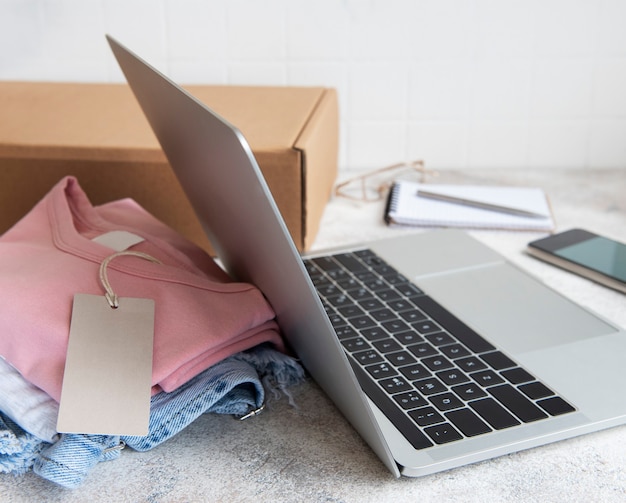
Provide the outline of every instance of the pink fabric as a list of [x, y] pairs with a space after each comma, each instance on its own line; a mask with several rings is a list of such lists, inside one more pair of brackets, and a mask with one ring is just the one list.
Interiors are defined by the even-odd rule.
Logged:
[[58, 401], [60, 397], [73, 298], [75, 293], [104, 294], [97, 275], [101, 261], [114, 252], [90, 239], [113, 230], [126, 230], [142, 237], [146, 240], [130, 248], [153, 256], [163, 263], [155, 264], [136, 257], [122, 256], [110, 262], [107, 270], [110, 283], [120, 297], [151, 298], [155, 300], [155, 327], [153, 369], [153, 392], [173, 390], [210, 366], [226, 357], [264, 342], [272, 342], [278, 350], [285, 350], [271, 308], [258, 289], [249, 284], [233, 282], [207, 254], [150, 215], [132, 200], [121, 200], [93, 208], [75, 178], [67, 177], [62, 180], [19, 222], [0, 238], [0, 354], [26, 378]]

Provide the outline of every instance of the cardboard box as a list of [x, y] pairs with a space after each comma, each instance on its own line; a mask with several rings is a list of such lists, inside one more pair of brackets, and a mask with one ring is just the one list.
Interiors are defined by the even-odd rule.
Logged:
[[[208, 241], [134, 97], [127, 85], [0, 82], [0, 234], [17, 221], [64, 175], [74, 174], [94, 204], [130, 196], [157, 217], [205, 248], [210, 249]], [[301, 251], [310, 247], [316, 235], [321, 217], [337, 174], [338, 132], [338, 108], [335, 90], [325, 88], [281, 87], [186, 86], [187, 90], [241, 130], [248, 140], [296, 245]]]

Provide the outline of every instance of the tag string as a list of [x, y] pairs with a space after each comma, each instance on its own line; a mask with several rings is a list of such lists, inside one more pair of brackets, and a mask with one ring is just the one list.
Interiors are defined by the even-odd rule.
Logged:
[[107, 271], [108, 264], [114, 259], [121, 256], [133, 256], [147, 260], [154, 263], [161, 264], [159, 260], [145, 253], [136, 251], [122, 251], [113, 254], [104, 259], [100, 265], [99, 276], [100, 281], [105, 291], [105, 296], [111, 307], [115, 309], [119, 307], [119, 301], [118, 297], [112, 288], [108, 278]]

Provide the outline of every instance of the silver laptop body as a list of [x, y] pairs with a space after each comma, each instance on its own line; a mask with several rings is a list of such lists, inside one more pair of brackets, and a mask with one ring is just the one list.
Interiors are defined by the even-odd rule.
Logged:
[[109, 36], [112, 50], [223, 265], [234, 278], [258, 285], [273, 307], [284, 336], [311, 375], [395, 476], [420, 476], [625, 423], [626, 419], [626, 400], [618, 399], [626, 388], [626, 373], [622, 369], [626, 346], [626, 332], [565, 299], [463, 232], [444, 230], [413, 235], [353, 246], [351, 250], [370, 249], [421, 288], [427, 295], [573, 406], [574, 411], [481, 434], [418, 449], [361, 387], [350, 358], [339, 341], [329, 317], [293, 243], [248, 144], [239, 131]]

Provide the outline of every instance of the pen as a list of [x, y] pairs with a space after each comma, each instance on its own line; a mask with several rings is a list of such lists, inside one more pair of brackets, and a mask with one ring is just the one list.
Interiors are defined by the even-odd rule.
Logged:
[[474, 200], [448, 195], [441, 194], [421, 189], [419, 189], [416, 194], [421, 197], [443, 201], [455, 204], [465, 205], [498, 212], [521, 216], [535, 218], [547, 218], [547, 215], [521, 209], [515, 208]]

